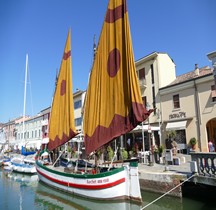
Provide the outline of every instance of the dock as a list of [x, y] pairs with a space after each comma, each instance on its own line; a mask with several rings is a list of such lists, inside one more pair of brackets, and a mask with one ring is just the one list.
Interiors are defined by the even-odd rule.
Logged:
[[[172, 164], [166, 165], [167, 164], [156, 163], [155, 162], [153, 166], [149, 166], [148, 163], [139, 163], [139, 169], [140, 187], [142, 188], [140, 189], [163, 194], [173, 189], [169, 194], [169, 195], [177, 197], [182, 197], [182, 187], [184, 186], [180, 184], [186, 181], [196, 184], [199, 184], [214, 187], [216, 188], [216, 176], [214, 168], [214, 162], [216, 159], [216, 153], [195, 153], [188, 155], [179, 153], [175, 156], [180, 160], [177, 165]], [[199, 164], [203, 162], [207, 164]]]

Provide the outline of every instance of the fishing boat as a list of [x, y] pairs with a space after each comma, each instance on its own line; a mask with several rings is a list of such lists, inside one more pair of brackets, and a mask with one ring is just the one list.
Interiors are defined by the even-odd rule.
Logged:
[[[127, 5], [125, 0], [110, 0], [108, 6], [105, 18], [93, 64], [85, 100], [83, 120], [84, 140], [86, 155], [94, 154], [115, 139], [124, 134], [129, 132], [139, 124], [147, 119], [152, 110], [148, 111], [145, 108], [142, 101], [135, 65], [131, 39]], [[102, 200], [113, 200], [122, 199], [127, 200], [142, 201], [140, 189], [138, 167], [138, 159], [133, 159], [127, 162], [122, 162], [120, 167], [112, 167], [112, 162], [106, 170], [98, 170], [97, 161], [96, 162], [96, 168], [83, 171], [75, 170], [70, 170], [61, 166], [55, 167], [55, 164], [44, 164], [40, 157], [36, 162], [36, 166], [39, 180], [50, 186], [69, 193], [93, 199]], [[49, 152], [54, 150], [69, 141], [77, 135], [74, 123], [74, 112], [73, 107], [71, 54], [70, 41], [70, 31], [69, 31], [64, 52], [53, 101], [52, 105], [49, 128], [49, 141], [47, 147]]]

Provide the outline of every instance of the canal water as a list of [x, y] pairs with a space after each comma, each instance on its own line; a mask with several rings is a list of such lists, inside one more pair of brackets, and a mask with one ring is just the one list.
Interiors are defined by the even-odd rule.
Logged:
[[146, 208], [142, 208], [147, 205], [160, 196], [159, 194], [151, 193], [142, 191], [143, 203], [139, 205], [133, 203], [125, 202], [112, 202], [98, 201], [86, 199], [81, 198], [73, 195], [69, 195], [58, 191], [45, 185], [38, 181], [37, 175], [29, 176], [31, 175], [24, 175], [16, 173], [11, 173], [1, 168], [0, 171], [0, 210], [71, 210], [75, 209], [82, 210], [141, 210], [139, 209], [155, 210], [216, 210], [216, 204], [215, 206], [211, 203], [201, 199], [181, 198], [177, 198], [166, 196], [151, 205]]

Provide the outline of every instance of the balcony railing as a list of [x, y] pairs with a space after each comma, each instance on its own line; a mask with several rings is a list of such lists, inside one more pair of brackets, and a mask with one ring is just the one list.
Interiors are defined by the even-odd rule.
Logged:
[[142, 79], [138, 81], [140, 82], [139, 83], [140, 87], [146, 87], [146, 79]]
[[192, 151], [191, 156], [192, 161], [196, 161], [198, 173], [199, 176], [206, 176], [214, 178], [216, 178], [216, 153], [214, 152], [202, 153], [204, 152], [193, 152]]
[[46, 119], [41, 122], [42, 126], [48, 125], [48, 119]]

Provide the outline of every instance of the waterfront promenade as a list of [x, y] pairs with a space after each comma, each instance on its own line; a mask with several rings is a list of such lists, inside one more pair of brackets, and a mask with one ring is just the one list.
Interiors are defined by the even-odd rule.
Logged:
[[[191, 165], [191, 156], [189, 155], [182, 154], [178, 153], [177, 156], [180, 160], [180, 165], [169, 165], [153, 163], [155, 164], [153, 166], [149, 166], [148, 164], [139, 163], [138, 167], [139, 171], [140, 185], [141, 189], [150, 191], [152, 192], [165, 193], [174, 188], [182, 182], [189, 178], [192, 174], [191, 169], [190, 163]], [[181, 186], [170, 192], [170, 196], [171, 195], [179, 197], [182, 197], [182, 193]]]

